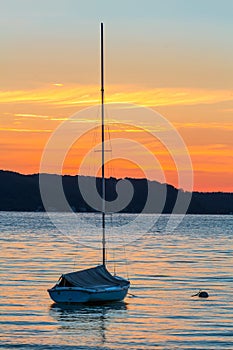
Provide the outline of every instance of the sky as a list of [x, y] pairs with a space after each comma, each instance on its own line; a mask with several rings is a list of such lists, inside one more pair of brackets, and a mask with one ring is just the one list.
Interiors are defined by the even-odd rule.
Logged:
[[[158, 112], [170, 123], [183, 139], [192, 161], [194, 180], [194, 191], [232, 191], [233, 152], [233, 47], [232, 43], [233, 23], [233, 2], [225, 0], [220, 1], [178, 0], [111, 1], [47, 0], [0, 0], [0, 43], [1, 47], [0, 64], [1, 73], [0, 96], [0, 169], [16, 171], [26, 174], [38, 172], [43, 151], [50, 137], [59, 125], [84, 108], [99, 104], [99, 27], [101, 20], [105, 26], [105, 72], [106, 102], [137, 104]], [[91, 145], [90, 135], [75, 144], [64, 162], [63, 173], [74, 174], [79, 172], [80, 163]], [[158, 141], [151, 148], [163, 170], [166, 182], [177, 186], [177, 169], [169, 154]], [[143, 177], [143, 171], [131, 161], [122, 159], [113, 162], [117, 177]], [[148, 145], [152, 141], [136, 129], [125, 131], [121, 127], [121, 131], [112, 130], [112, 138], [122, 136]], [[151, 168], [150, 179], [161, 180]], [[122, 158], [124, 158], [124, 148], [122, 148]], [[146, 169], [150, 164], [144, 164]]]

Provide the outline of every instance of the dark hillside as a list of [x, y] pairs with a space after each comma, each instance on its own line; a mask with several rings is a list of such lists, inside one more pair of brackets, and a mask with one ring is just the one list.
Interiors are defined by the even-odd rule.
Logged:
[[[0, 170], [0, 211], [43, 211], [44, 209], [40, 194], [39, 185], [39, 174], [29, 175], [24, 175], [13, 172]], [[161, 184], [155, 181], [148, 181], [144, 179], [136, 179], [128, 178], [132, 185], [134, 190], [133, 197], [129, 204], [124, 208], [123, 212], [133, 213], [137, 213], [142, 211], [146, 202], [148, 191], [148, 185], [152, 200], [146, 211], [146, 212], [157, 213], [161, 211], [161, 204], [163, 209], [163, 213], [172, 213], [178, 193], [184, 202], [190, 194], [179, 190], [170, 185], [165, 184]], [[191, 214], [233, 214], [233, 193], [224, 193], [220, 192], [212, 193], [205, 193], [193, 192], [191, 202], [188, 211]], [[75, 212], [89, 212], [93, 210], [84, 200], [79, 190], [78, 183], [78, 176], [63, 176], [62, 181], [65, 195], [68, 202]], [[107, 199], [111, 201], [117, 198], [116, 185], [119, 180], [114, 178], [106, 179], [107, 194]], [[51, 175], [45, 174], [46, 180], [48, 180], [48, 193], [51, 189], [51, 185], [58, 177], [58, 175]], [[51, 203], [51, 210], [63, 211], [63, 209], [59, 202]], [[101, 181], [97, 177], [96, 184], [100, 193]], [[82, 177], [88, 188], [90, 178], [86, 177]], [[178, 208], [175, 212], [182, 213], [182, 208]], [[166, 193], [166, 198], [162, 198], [165, 191]], [[165, 204], [162, 200], [165, 199]]]

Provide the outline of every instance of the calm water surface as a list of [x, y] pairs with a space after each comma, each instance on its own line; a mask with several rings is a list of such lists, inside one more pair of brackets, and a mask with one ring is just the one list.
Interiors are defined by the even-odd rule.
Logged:
[[[167, 215], [162, 216], [148, 233], [124, 247], [118, 246], [109, 250], [109, 270], [113, 273], [115, 260], [117, 267], [117, 272], [125, 277], [129, 276], [132, 286], [130, 291], [135, 297], [129, 295], [124, 302], [94, 306], [81, 305], [74, 307], [62, 307], [52, 304], [46, 290], [56, 282], [60, 274], [92, 266], [101, 262], [101, 253], [98, 244], [92, 247], [78, 243], [61, 234], [51, 222], [45, 213], [13, 213], [1, 212], [0, 217], [1, 262], [0, 323], [0, 349], [156, 349], [233, 349], [233, 278], [232, 274], [233, 258], [232, 230], [233, 224], [233, 216], [187, 216], [173, 233], [165, 230]], [[82, 220], [96, 223], [96, 214], [78, 214], [81, 226], [74, 228], [85, 237], [89, 235]], [[190, 297], [201, 288], [207, 290], [210, 296], [207, 300]], [[133, 219], [132, 215], [118, 215], [113, 219], [120, 223]], [[69, 225], [68, 215], [53, 213], [58, 217]], [[95, 237], [92, 231], [91, 241], [98, 242], [99, 237]], [[150, 217], [144, 214], [144, 225]], [[136, 232], [126, 232], [134, 236]]]

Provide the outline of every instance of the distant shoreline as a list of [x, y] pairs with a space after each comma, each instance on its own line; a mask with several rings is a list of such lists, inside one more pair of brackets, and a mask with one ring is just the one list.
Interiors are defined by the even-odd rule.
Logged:
[[[161, 193], [166, 193], [166, 199], [162, 210], [162, 214], [194, 214], [233, 215], [233, 193], [229, 192], [194, 192], [192, 193], [177, 189], [174, 186], [144, 179], [125, 178], [127, 179], [106, 178], [106, 184], [108, 195], [107, 200], [111, 202], [117, 198], [116, 185], [119, 180], [128, 180], [132, 184], [134, 191], [132, 199], [128, 205], [120, 212], [130, 214], [138, 213], [142, 212], [147, 199], [148, 185], [149, 183], [153, 200], [151, 205], [145, 213], [160, 214], [161, 212], [158, 207]], [[39, 174], [25, 175], [13, 171], [0, 170], [0, 211], [9, 212], [13, 211], [20, 212], [42, 212], [46, 211], [55, 212], [66, 212], [61, 203], [57, 202], [51, 204], [51, 208], [45, 210], [40, 194], [39, 181]], [[82, 213], [97, 212], [84, 201], [78, 187], [78, 177], [82, 178], [84, 182], [90, 179], [95, 180], [97, 188], [100, 190], [101, 179], [85, 176], [80, 176], [62, 175], [62, 182], [66, 199], [73, 211]], [[183, 211], [174, 207], [178, 194], [180, 199], [186, 201], [188, 197], [192, 196], [190, 204], [187, 211]], [[48, 184], [48, 194], [51, 189], [51, 185], [53, 181], [58, 179], [59, 175], [51, 174], [43, 174]]]
[[[111, 213], [111, 214], [131, 215], [135, 215], [139, 214], [144, 215], [165, 215], [163, 216], [172, 215], [179, 216], [179, 215], [198, 216], [202, 215], [205, 216], [232, 216], [233, 214], [233, 213], [219, 214], [213, 214], [215, 213], [209, 214], [203, 214], [205, 213], [200, 214], [196, 213], [197, 214], [184, 213], [186, 214], [170, 213], [141, 213], [119, 212], [117, 213]], [[47, 212], [56, 214], [63, 213], [67, 213], [69, 212], [53, 211], [33, 211], [13, 210], [0, 210], [0, 213], [39, 213], [37, 214], [43, 213], [47, 213]], [[101, 213], [92, 211], [88, 212], [83, 212], [79, 211], [81, 212], [73, 212], [76, 214], [95, 214], [97, 215]]]

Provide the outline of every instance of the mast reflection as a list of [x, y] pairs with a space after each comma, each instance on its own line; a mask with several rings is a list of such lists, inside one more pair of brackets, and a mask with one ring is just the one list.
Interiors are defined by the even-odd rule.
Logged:
[[98, 337], [103, 345], [106, 340], [106, 333], [108, 324], [113, 323], [112, 318], [121, 318], [126, 316], [127, 310], [127, 303], [123, 301], [120, 302], [101, 304], [51, 304], [49, 312], [50, 316], [54, 319], [59, 323], [59, 328], [63, 330], [76, 330], [80, 334], [84, 336], [90, 336], [90, 334], [94, 337]]

